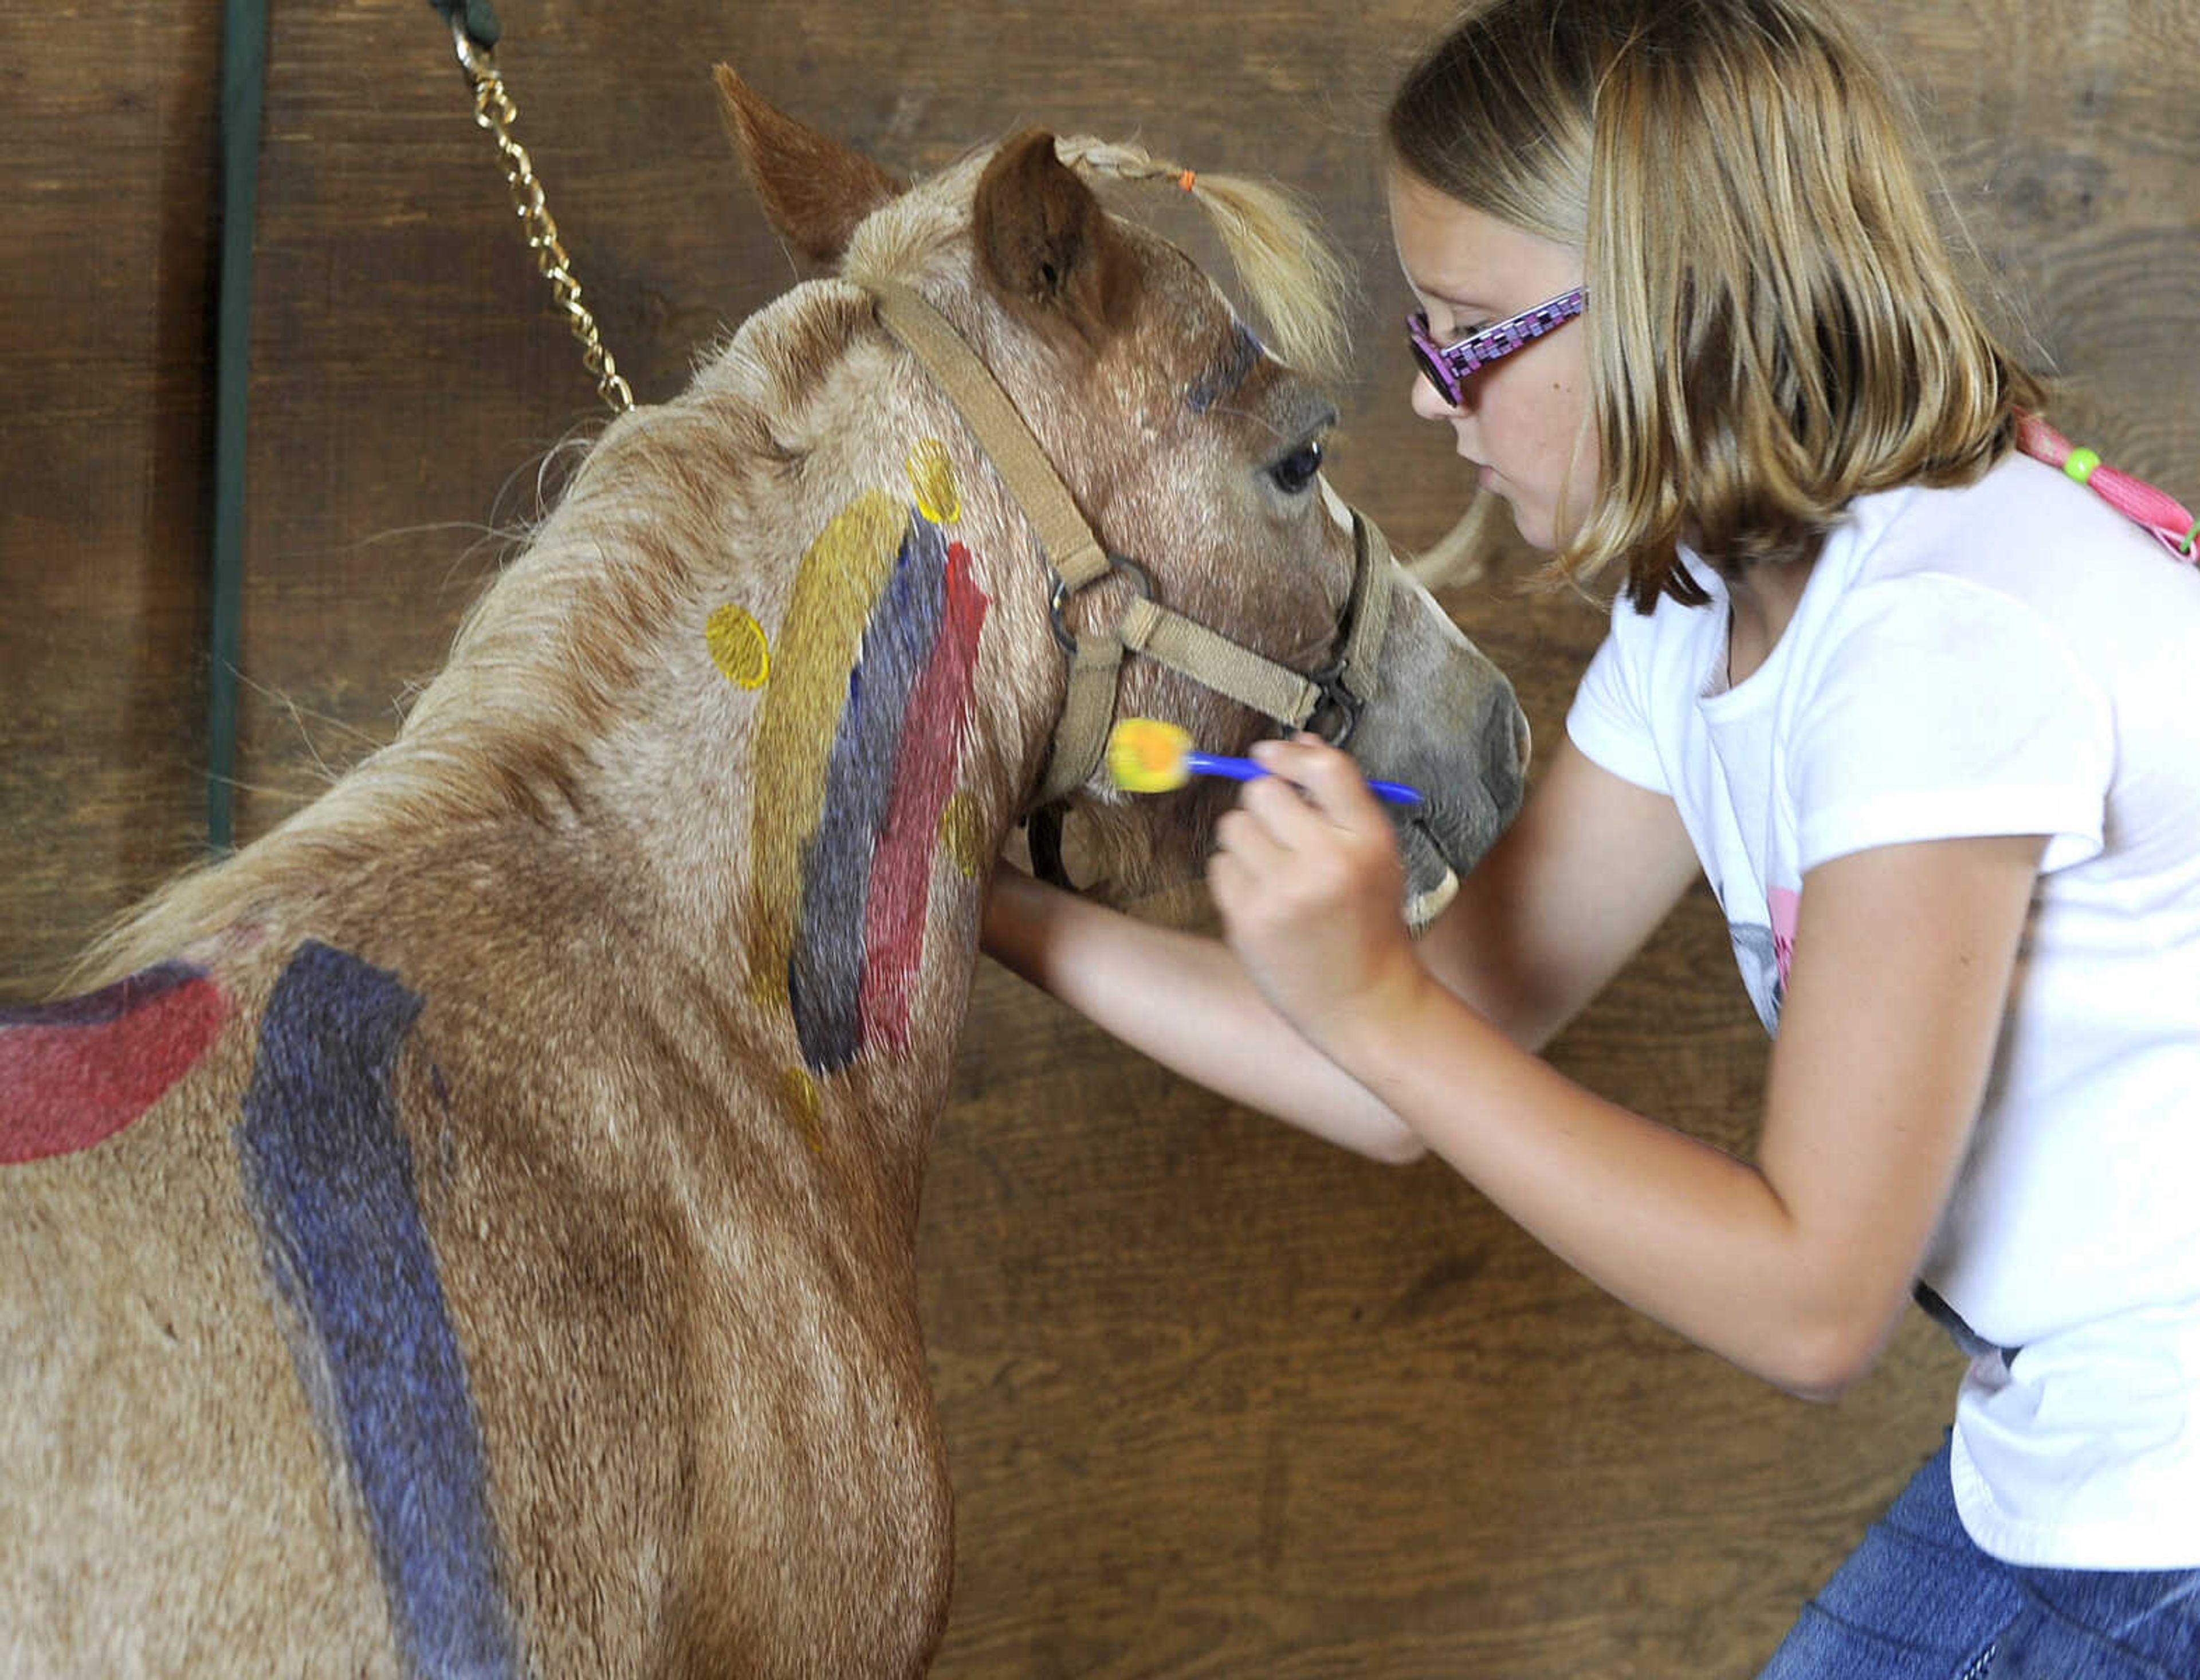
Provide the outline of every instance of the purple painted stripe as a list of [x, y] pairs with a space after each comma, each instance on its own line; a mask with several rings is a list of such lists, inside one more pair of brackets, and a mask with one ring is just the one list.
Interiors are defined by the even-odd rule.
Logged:
[[946, 546], [939, 528], [915, 510], [894, 570], [869, 621], [828, 765], [825, 796], [819, 824], [805, 850], [802, 903], [789, 971], [790, 997], [804, 1059], [816, 1072], [834, 1071], [851, 1063], [861, 1047], [865, 911], [876, 840], [887, 819], [903, 725], [910, 696], [936, 639], [942, 612]]
[[523, 1671], [504, 1590], [482, 1441], [465, 1368], [416, 1197], [411, 1151], [396, 1118], [391, 1076], [422, 1004], [391, 975], [323, 944], [303, 944], [279, 978], [263, 1014], [257, 1062], [235, 1136], [274, 1281], [303, 1327], [294, 1350], [307, 1389], [326, 1401], [336, 1439], [365, 1511], [385, 1591], [412, 1671], [426, 1676], [505, 1677]]

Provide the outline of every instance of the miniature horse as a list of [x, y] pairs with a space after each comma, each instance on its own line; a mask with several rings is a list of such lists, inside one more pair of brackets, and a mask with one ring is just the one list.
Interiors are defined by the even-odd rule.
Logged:
[[[1355, 522], [1315, 472], [1331, 410], [1173, 246], [1104, 211], [1085, 177], [1161, 172], [1135, 149], [1028, 135], [909, 188], [770, 108], [722, 71], [731, 126], [775, 225], [825, 271], [749, 319], [677, 399], [613, 423], [529, 545], [478, 604], [396, 739], [268, 837], [154, 900], [104, 950], [103, 990], [0, 1017], [0, 1671], [10, 1674], [915, 1676], [927, 1666], [948, 1613], [951, 1502], [920, 1339], [913, 1269], [920, 1185], [976, 961], [977, 915], [992, 860], [1044, 780], [1073, 656], [1139, 588], [1263, 661], [1307, 671], [1333, 656], [1353, 590]], [[1508, 687], [1402, 576], [1352, 748], [1431, 796], [1407, 839], [1416, 872], [1472, 865], [1518, 803], [1525, 734]], [[919, 295], [975, 353], [1114, 559], [1092, 586], [1056, 590], [1033, 519], [943, 385], [881, 321], [887, 287]], [[1100, 841], [1187, 872], [1216, 806], [1197, 793], [1126, 804], [1089, 772], [1064, 796], [1097, 813]], [[1136, 654], [1109, 676], [1121, 709], [1173, 718], [1227, 750], [1264, 726], [1247, 708]], [[1202, 183], [1278, 277], [1306, 237], [1268, 199]]]

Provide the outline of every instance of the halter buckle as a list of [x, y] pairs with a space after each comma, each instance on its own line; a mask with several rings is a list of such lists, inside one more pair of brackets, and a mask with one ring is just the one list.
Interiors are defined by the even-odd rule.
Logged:
[[[1091, 586], [1120, 572], [1126, 575], [1142, 597], [1150, 602], [1155, 597], [1151, 576], [1139, 563], [1112, 551], [1106, 551], [1109, 569], [1079, 588]], [[1066, 580], [1056, 575], [1050, 601], [1050, 623], [1054, 638], [1065, 652], [1074, 655], [1077, 650], [1077, 642], [1065, 623], [1065, 609], [1074, 591]]]

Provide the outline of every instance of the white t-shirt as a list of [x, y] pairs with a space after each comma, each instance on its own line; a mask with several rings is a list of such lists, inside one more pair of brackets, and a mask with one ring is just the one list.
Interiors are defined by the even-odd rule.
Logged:
[[2200, 575], [2058, 471], [2017, 457], [1963, 489], [1908, 489], [1859, 498], [1828, 541], [1794, 615], [1760, 669], [1728, 688], [1726, 592], [1713, 569], [1685, 556], [1712, 604], [1692, 610], [1665, 598], [1646, 617], [1623, 599], [1571, 709], [1569, 734], [1589, 758], [1626, 779], [1674, 797], [1725, 913], [1745, 982], [1769, 1030], [1776, 1031], [1804, 881], [1818, 863], [1869, 847], [1934, 838], [2034, 833], [2050, 837], [1976, 1135], [1922, 1269], [1922, 1280], [1976, 1336], [1957, 1402], [1952, 1469], [1960, 1514], [1981, 1548], [2010, 1562], [2071, 1567], [2200, 1567]]

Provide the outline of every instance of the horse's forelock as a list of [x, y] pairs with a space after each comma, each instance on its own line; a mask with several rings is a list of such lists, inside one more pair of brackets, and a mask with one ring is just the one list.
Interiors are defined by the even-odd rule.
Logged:
[[1192, 172], [1156, 159], [1137, 145], [1083, 136], [1058, 140], [1057, 153], [1071, 166], [1101, 178], [1172, 183], [1193, 194], [1218, 235], [1254, 310], [1264, 319], [1282, 359], [1322, 383], [1336, 383], [1346, 372], [1347, 343], [1343, 309], [1349, 271], [1308, 212], [1280, 188], [1239, 176]]

